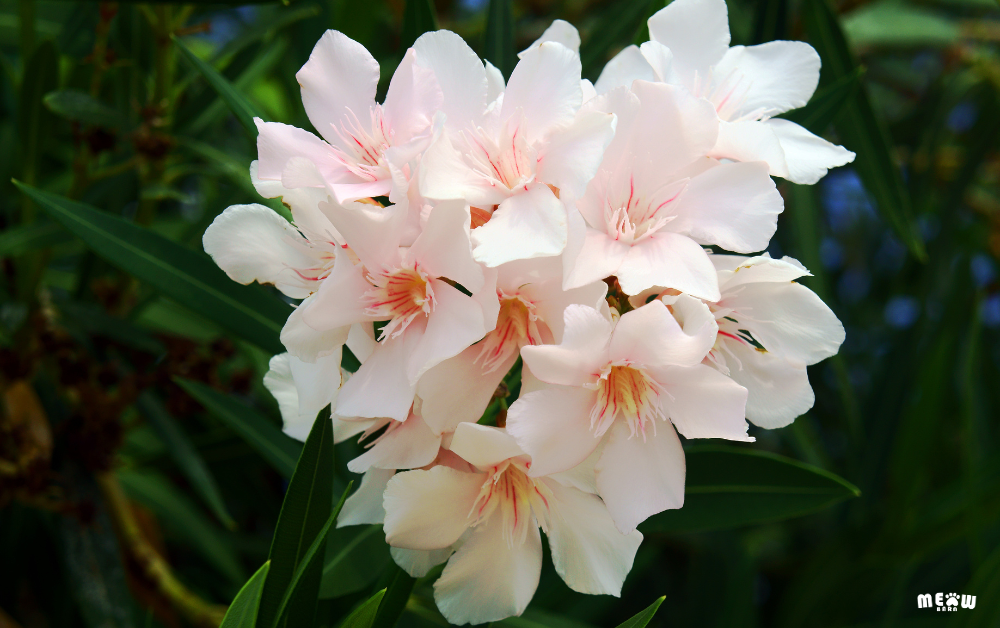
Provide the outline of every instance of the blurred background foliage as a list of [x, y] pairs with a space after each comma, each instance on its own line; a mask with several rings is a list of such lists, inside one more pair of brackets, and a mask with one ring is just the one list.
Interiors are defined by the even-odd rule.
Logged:
[[[584, 76], [595, 80], [604, 62], [625, 44], [646, 41], [645, 20], [663, 0], [434, 0], [433, 12], [414, 0], [294, 0], [287, 4], [4, 1], [0, 5], [0, 384], [0, 627], [114, 627], [216, 625], [241, 585], [266, 561], [282, 500], [301, 446], [277, 433], [278, 408], [260, 382], [277, 344], [273, 293], [237, 290], [200, 252], [201, 235], [217, 214], [230, 204], [260, 202], [247, 173], [256, 145], [242, 124], [251, 113], [309, 129], [294, 76], [325, 28], [337, 28], [365, 45], [382, 63], [382, 93], [407, 44], [434, 23], [457, 32], [502, 70], [557, 17], [581, 29]], [[804, 281], [830, 304], [848, 329], [841, 355], [811, 368], [816, 407], [785, 430], [750, 429], [758, 443], [722, 451], [692, 451], [688, 513], [652, 521], [621, 599], [575, 595], [546, 563], [539, 592], [525, 617], [500, 623], [514, 628], [612, 626], [667, 594], [653, 626], [1000, 626], [1000, 286], [997, 275], [1000, 252], [1000, 12], [994, 0], [729, 0], [734, 45], [795, 38], [813, 43], [825, 61], [820, 91], [807, 112], [808, 126], [858, 152], [858, 161], [808, 188], [777, 181], [787, 204], [769, 253], [800, 258], [815, 274]], [[398, 578], [378, 527], [331, 532], [320, 587], [320, 625], [329, 625]], [[405, 626], [442, 625], [425, 579], [398, 601]], [[940, 591], [978, 595], [976, 609], [944, 614], [917, 609], [916, 595]], [[207, 289], [142, 261], [144, 251], [205, 277]], [[352, 480], [344, 465], [359, 446], [336, 446], [335, 496]], [[719, 501], [710, 497], [728, 477], [756, 485]], [[11, 179], [58, 196], [21, 193]], [[788, 458], [739, 456], [747, 451], [768, 451]], [[248, 307], [225, 310], [227, 294]]]

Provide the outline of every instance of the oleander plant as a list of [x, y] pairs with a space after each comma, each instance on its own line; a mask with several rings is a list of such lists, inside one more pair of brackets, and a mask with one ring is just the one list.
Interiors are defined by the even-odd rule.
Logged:
[[523, 628], [993, 626], [1000, 622], [1000, 426], [1000, 251], [1000, 10], [993, 0], [371, 0], [139, 2], [18, 0], [0, 8], [0, 138], [0, 228], [0, 628], [375, 628], [471, 625]]

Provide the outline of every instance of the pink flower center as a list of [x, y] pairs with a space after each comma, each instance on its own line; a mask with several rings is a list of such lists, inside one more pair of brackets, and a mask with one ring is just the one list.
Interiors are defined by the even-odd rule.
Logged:
[[597, 400], [591, 412], [591, 429], [596, 437], [600, 437], [609, 429], [616, 417], [620, 415], [628, 424], [632, 437], [641, 434], [645, 440], [646, 423], [651, 423], [655, 432], [655, 418], [665, 419], [658, 402], [660, 393], [665, 391], [643, 369], [625, 364], [623, 365], [609, 365], [603, 369], [597, 382], [591, 386], [597, 390]]
[[742, 370], [742, 364], [731, 348], [732, 343], [736, 343], [751, 347], [762, 353], [767, 353], [766, 348], [755, 339], [752, 333], [748, 328], [753, 324], [754, 320], [747, 311], [738, 312], [731, 308], [724, 306], [720, 303], [708, 304], [715, 317], [719, 329], [715, 344], [705, 359], [723, 373], [729, 376], [731, 368], [728, 360], [733, 360], [736, 370]]
[[464, 140], [465, 148], [462, 152], [473, 171], [494, 186], [501, 186], [512, 191], [519, 188], [526, 190], [534, 178], [534, 168], [537, 160], [534, 149], [529, 145], [516, 124], [510, 119], [498, 137], [494, 138], [481, 128], [471, 132], [463, 132], [461, 136]]
[[536, 525], [546, 529], [546, 517], [552, 494], [549, 488], [543, 483], [528, 476], [526, 472], [530, 463], [517, 459], [509, 459], [491, 468], [470, 513], [473, 526], [479, 525], [499, 510], [502, 521], [503, 535], [510, 548], [523, 544], [530, 526]]
[[609, 189], [605, 197], [604, 216], [607, 234], [616, 240], [632, 244], [652, 236], [675, 217], [664, 212], [665, 208], [678, 197], [685, 187], [684, 185], [669, 185], [649, 195], [643, 194], [635, 189], [634, 178], [630, 176], [627, 184], [617, 189]]
[[517, 294], [511, 296], [499, 291], [500, 307], [496, 328], [481, 342], [482, 348], [475, 361], [483, 360], [484, 372], [488, 373], [495, 370], [524, 345], [540, 345], [542, 341], [537, 324], [539, 318], [534, 304]]
[[355, 113], [349, 110], [349, 117], [341, 121], [339, 128], [334, 125], [334, 130], [343, 143], [343, 147], [331, 147], [337, 158], [347, 169], [360, 178], [372, 181], [384, 179], [390, 177], [384, 161], [384, 153], [392, 144], [393, 131], [388, 128], [383, 115], [381, 105], [377, 104], [370, 109], [370, 128], [366, 131]]
[[375, 320], [389, 320], [382, 330], [379, 340], [398, 337], [419, 314], [428, 315], [433, 310], [435, 302], [433, 290], [428, 277], [421, 269], [413, 268], [400, 268], [368, 275], [368, 279], [375, 287], [366, 293], [364, 298], [368, 305], [364, 312]]

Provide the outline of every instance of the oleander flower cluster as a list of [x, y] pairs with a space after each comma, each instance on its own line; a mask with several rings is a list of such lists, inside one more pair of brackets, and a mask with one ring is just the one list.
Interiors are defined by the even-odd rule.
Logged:
[[[772, 176], [809, 185], [855, 155], [776, 115], [806, 105], [817, 85], [820, 59], [806, 43], [781, 41], [751, 47], [731, 46], [724, 0], [676, 0], [649, 20], [650, 41], [621, 50], [593, 84], [581, 79], [580, 38], [571, 24], [557, 20], [520, 58], [508, 81], [451, 31], [426, 33], [404, 54], [382, 103], [375, 101], [380, 66], [362, 46], [337, 31], [326, 32], [297, 76], [313, 132], [258, 120], [258, 159], [251, 166], [252, 181], [263, 198], [282, 198], [294, 222], [261, 205], [236, 205], [222, 213], [204, 235], [205, 249], [235, 281], [269, 283], [297, 302], [280, 335], [287, 352], [272, 358], [265, 383], [280, 404], [286, 434], [304, 440], [322, 409], [330, 407], [336, 441], [358, 437], [366, 449], [347, 466], [364, 478], [342, 511], [338, 525], [382, 524], [395, 562], [416, 578], [445, 563], [433, 589], [439, 610], [454, 624], [489, 622], [522, 613], [538, 587], [544, 532], [556, 570], [570, 588], [583, 593], [618, 595], [643, 537], [636, 527], [652, 515], [684, 506], [685, 462], [681, 438], [750, 441], [747, 421], [765, 429], [786, 426], [815, 403], [806, 367], [838, 352], [845, 331], [831, 310], [796, 280], [810, 273], [794, 259], [763, 255], [784, 205]], [[341, 369], [344, 346], [361, 362], [354, 374]]]

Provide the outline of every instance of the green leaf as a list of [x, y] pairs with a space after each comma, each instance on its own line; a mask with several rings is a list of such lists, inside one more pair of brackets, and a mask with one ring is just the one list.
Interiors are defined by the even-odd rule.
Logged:
[[788, 34], [788, 0], [756, 0], [757, 6], [754, 16], [752, 43], [761, 44], [772, 41], [789, 39]]
[[246, 574], [240, 563], [239, 557], [222, 530], [213, 524], [186, 495], [164, 476], [156, 472], [128, 469], [117, 472], [118, 479], [129, 496], [152, 511], [166, 528], [177, 538], [196, 550], [202, 557], [235, 585], [245, 582]]
[[277, 613], [278, 622], [284, 617], [291, 599], [297, 595], [305, 599], [315, 600], [318, 596], [319, 578], [315, 577], [317, 573], [321, 573], [321, 561], [327, 542], [328, 536], [336, 521], [348, 496], [353, 482], [350, 482], [327, 521], [315, 538], [302, 558], [283, 597]]
[[376, 615], [382, 599], [386, 593], [387, 589], [382, 589], [373, 595], [356, 609], [340, 624], [340, 628], [372, 628]]
[[416, 580], [399, 567], [393, 563], [392, 568], [394, 572], [391, 582], [379, 607], [375, 618], [371, 625], [372, 628], [393, 628], [405, 609]]
[[32, 224], [13, 226], [5, 229], [0, 235], [0, 257], [15, 257], [39, 249], [58, 245], [72, 240], [71, 236], [58, 223], [46, 222], [42, 223], [37, 222]]
[[861, 79], [864, 74], [864, 68], [858, 67], [852, 72], [840, 77], [827, 86], [818, 90], [804, 107], [784, 113], [780, 117], [800, 125], [815, 134], [821, 134], [830, 125], [845, 106], [856, 94], [861, 85]]
[[150, 284], [166, 295], [220, 325], [234, 334], [272, 353], [282, 353], [284, 349], [278, 337], [290, 310], [284, 303], [268, 294], [259, 286], [242, 286], [229, 279], [207, 256], [185, 248], [149, 230], [81, 203], [39, 190], [16, 181], [15, 185], [36, 202], [67, 229], [83, 240], [94, 252], [112, 264]]
[[437, 30], [437, 23], [434, 6], [430, 0], [406, 0], [404, 11], [400, 43], [400, 50], [407, 50], [419, 36], [426, 32]]
[[[925, 249], [911, 214], [911, 202], [900, 172], [892, 157], [892, 144], [886, 128], [873, 109], [866, 90], [860, 89], [850, 98], [835, 122], [836, 129], [845, 146], [857, 154], [854, 166], [866, 189], [872, 195], [879, 211], [911, 252], [920, 260], [926, 259]], [[802, 18], [811, 42], [821, 57], [823, 65], [822, 81], [826, 84], [855, 72], [857, 64], [848, 46], [835, 14], [826, 0], [807, 0], [801, 5]]]
[[273, 564], [264, 588], [257, 624], [258, 628], [309, 626], [313, 624], [321, 574], [319, 563], [306, 577], [307, 581], [299, 585], [300, 589], [287, 613], [282, 617], [278, 617], [285, 593], [311, 545], [327, 521], [331, 512], [334, 463], [332, 423], [326, 411], [314, 423], [302, 451], [286, 492], [272, 541], [269, 558]]
[[256, 138], [257, 132], [254, 118], [266, 119], [259, 109], [244, 96], [223, 76], [210, 65], [198, 57], [180, 42], [178, 38], [172, 36], [173, 41], [185, 59], [204, 77], [223, 100], [252, 138]]
[[508, 79], [516, 64], [514, 24], [512, 9], [512, 0], [489, 0], [486, 25], [484, 57], [498, 69]]
[[957, 21], [930, 10], [896, 0], [884, 0], [865, 5], [853, 11], [843, 19], [843, 29], [847, 39], [853, 47], [884, 46], [904, 47], [931, 46], [948, 46], [955, 43], [961, 35], [961, 29]]
[[592, 625], [551, 613], [543, 611], [537, 609], [529, 608], [520, 616], [507, 618], [496, 623], [497, 625], [504, 626], [511, 628], [593, 628]]
[[[22, 175], [28, 184], [33, 184], [36, 178], [38, 162], [45, 139], [52, 131], [52, 114], [44, 107], [42, 102], [45, 94], [55, 89], [58, 84], [58, 54], [51, 40], [39, 44], [32, 56], [26, 60], [19, 92], [17, 129], [18, 133], [18, 141], [22, 162]], [[33, 209], [29, 200], [25, 199], [23, 223], [31, 222]]]
[[222, 524], [231, 529], [235, 528], [235, 522], [229, 514], [223, 501], [219, 487], [204, 461], [186, 435], [163, 405], [149, 390], [138, 396], [136, 404], [139, 409], [160, 436], [178, 467], [205, 503]]
[[302, 450], [302, 446], [296, 441], [287, 436], [267, 419], [245, 405], [199, 382], [175, 377], [174, 381], [199, 402], [212, 414], [238, 434], [249, 444], [277, 471], [286, 478], [291, 478], [296, 467], [296, 462]]
[[270, 561], [266, 561], [240, 590], [227, 611], [220, 628], [254, 628], [261, 594], [266, 577], [270, 567]]
[[373, 582], [391, 559], [381, 525], [349, 526], [334, 531], [328, 544], [327, 559], [324, 565], [322, 582], [320, 590], [320, 598], [334, 598], [361, 590]]
[[44, 98], [44, 105], [55, 114], [67, 119], [95, 126], [112, 127], [119, 127], [127, 120], [127, 116], [123, 115], [107, 105], [95, 99], [85, 92], [79, 90], [67, 89], [48, 93]]
[[719, 529], [778, 520], [805, 515], [858, 495], [858, 489], [832, 473], [771, 453], [726, 446], [697, 446], [686, 450], [687, 473], [684, 506], [680, 509], [666, 511], [653, 516], [639, 527], [644, 533], [690, 531]]
[[620, 624], [617, 628], [645, 628], [653, 618], [656, 612], [665, 599], [665, 596], [661, 596], [648, 607], [633, 617]]

